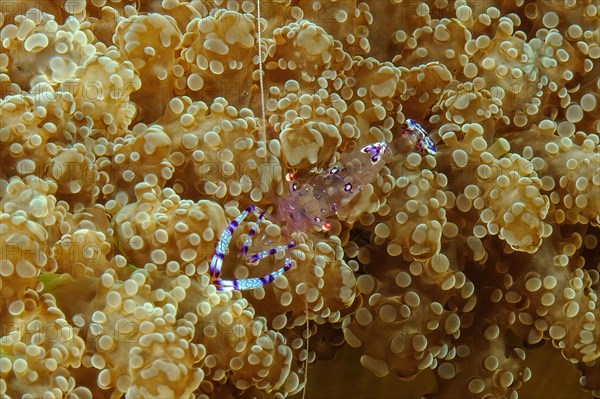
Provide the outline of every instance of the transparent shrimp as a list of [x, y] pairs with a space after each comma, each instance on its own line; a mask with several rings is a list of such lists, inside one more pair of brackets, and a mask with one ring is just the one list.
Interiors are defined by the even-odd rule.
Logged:
[[[291, 237], [291, 233], [316, 229], [327, 231], [332, 227], [327, 219], [337, 213], [338, 209], [346, 205], [368, 184], [372, 183], [391, 156], [390, 146], [401, 152], [411, 150], [432, 155], [436, 153], [435, 146], [423, 128], [412, 120], [408, 119], [401, 127], [401, 135], [389, 144], [384, 141], [372, 143], [343, 154], [336, 162], [300, 186], [293, 179], [292, 173], [285, 176], [291, 185], [290, 195], [283, 197], [279, 197], [274, 200], [276, 211], [270, 218], [284, 229], [284, 236]], [[222, 235], [218, 243], [209, 269], [215, 285], [221, 290], [245, 290], [265, 286], [292, 267], [291, 258], [285, 257], [284, 266], [262, 277], [234, 280], [225, 280], [219, 278], [224, 257], [235, 230], [250, 213], [260, 211], [256, 224], [250, 231], [240, 251], [241, 255], [250, 263], [255, 263], [266, 257], [274, 255], [281, 251], [287, 251], [297, 244], [292, 241], [285, 245], [248, 255], [249, 249], [261, 220], [267, 216], [265, 211], [261, 211], [253, 205], [252, 204], [231, 222]]]
[[[389, 154], [388, 143], [380, 142], [368, 145], [342, 156], [339, 161], [298, 188], [296, 182], [292, 182], [292, 189], [290, 195], [284, 198], [280, 197], [275, 200], [277, 210], [273, 218], [286, 230], [286, 236], [291, 236], [291, 232], [302, 231], [315, 227], [329, 230], [330, 226], [324, 219], [336, 213], [339, 207], [347, 203], [376, 177], [385, 164], [385, 160]], [[278, 276], [291, 268], [291, 258], [286, 258], [283, 267], [262, 277], [239, 280], [225, 280], [218, 278], [227, 249], [235, 230], [249, 214], [258, 210], [254, 205], [251, 205], [227, 226], [218, 243], [209, 270], [217, 288], [224, 290], [233, 289], [253, 289], [270, 283]], [[259, 223], [267, 214], [261, 210], [256, 224], [250, 231], [246, 240], [240, 251], [241, 255], [250, 263], [255, 263], [268, 256], [290, 249], [296, 245], [293, 241], [285, 245], [249, 255], [248, 251]]]
[[364, 186], [374, 181], [390, 156], [389, 147], [386, 142], [376, 142], [341, 155], [340, 159], [321, 173], [315, 176], [299, 187], [297, 182], [293, 181], [293, 175], [289, 174], [286, 178], [291, 181], [291, 191], [289, 196], [277, 198], [275, 202], [277, 208], [275, 219], [289, 230], [294, 231], [307, 231], [313, 226], [329, 231], [329, 223], [325, 220], [332, 215], [336, 214], [338, 209], [349, 203], [357, 194], [361, 192]]
[[433, 142], [422, 127], [412, 119], [407, 119], [401, 127], [400, 135], [389, 144], [383, 141], [374, 143], [368, 145], [343, 154], [338, 161], [300, 187], [293, 179], [293, 175], [286, 176], [287, 180], [291, 182], [291, 191], [290, 196], [274, 200], [277, 206], [276, 219], [279, 224], [283, 224], [291, 231], [307, 231], [312, 226], [320, 227], [324, 230], [328, 230], [329, 225], [326, 218], [337, 213], [338, 209], [346, 205], [368, 184], [372, 183], [391, 156], [393, 147], [395, 153], [405, 153], [412, 150], [425, 154], [434, 155], [437, 151]]

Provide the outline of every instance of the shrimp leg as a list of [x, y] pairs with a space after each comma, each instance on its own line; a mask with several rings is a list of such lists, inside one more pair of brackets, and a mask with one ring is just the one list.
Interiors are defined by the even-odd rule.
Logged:
[[268, 256], [273, 255], [282, 250], [286, 250], [291, 248], [295, 246], [295, 243], [293, 242], [288, 243], [287, 245], [281, 246], [250, 255], [248, 257], [248, 252], [249, 248], [252, 244], [254, 235], [257, 231], [260, 223], [267, 213], [265, 211], [261, 211], [255, 225], [251, 228], [245, 241], [240, 250], [242, 257], [247, 259], [249, 263], [255, 263], [264, 258]]
[[284, 251], [288, 249], [292, 248], [296, 245], [292, 240], [291, 242], [285, 245], [276, 247], [274, 248], [257, 253], [248, 256], [248, 260], [250, 263], [254, 263], [268, 256], [274, 255], [278, 252], [283, 250]]
[[234, 280], [228, 280], [218, 279], [213, 282], [219, 291], [236, 290], [247, 290], [265, 286], [273, 281], [278, 276], [284, 273], [292, 267], [291, 259], [286, 257], [284, 267], [274, 271], [262, 277]]
[[240, 253], [244, 258], [247, 254], [250, 246], [252, 245], [253, 237], [257, 230], [260, 223], [265, 216], [266, 212], [262, 211], [257, 219], [255, 226], [250, 230], [246, 239], [240, 250]]
[[216, 246], [215, 252], [212, 258], [209, 268], [209, 272], [212, 278], [216, 278], [220, 275], [221, 269], [226, 252], [232, 238], [234, 231], [247, 216], [247, 215], [252, 212], [257, 208], [253, 205], [250, 205], [235, 219], [228, 224], [227, 228], [223, 232]]
[[[244, 290], [251, 289], [266, 285], [274, 280], [278, 275], [282, 274], [291, 268], [291, 259], [286, 257], [284, 267], [283, 267], [263, 277], [238, 280], [223, 280], [219, 278], [223, 261], [234, 232], [248, 215], [257, 209], [255, 205], [250, 205], [236, 218], [231, 222], [223, 232], [216, 246], [216, 249], [210, 264], [209, 271], [214, 283], [219, 290], [234, 290], [232, 289]], [[260, 223], [265, 216], [265, 212], [262, 210], [257, 219], [256, 223], [249, 232], [247, 237], [240, 251], [243, 257], [247, 259], [249, 263], [255, 263], [266, 257], [274, 255], [280, 251], [284, 251], [297, 245], [293, 242], [254, 254], [248, 255], [248, 251]]]

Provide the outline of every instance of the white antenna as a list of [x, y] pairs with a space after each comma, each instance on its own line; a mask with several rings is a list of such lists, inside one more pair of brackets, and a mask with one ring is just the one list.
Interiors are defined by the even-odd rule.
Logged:
[[257, 0], [257, 21], [258, 46], [259, 68], [260, 74], [259, 79], [260, 91], [261, 105], [262, 119], [263, 127], [266, 140], [266, 108], [264, 90], [264, 84], [263, 77], [264, 73], [263, 68], [263, 61], [262, 48], [261, 41], [262, 43], [261, 24], [261, 4], [260, 0]]
[[305, 296], [306, 312], [306, 358], [304, 362], [304, 384], [302, 396], [302, 399], [305, 399], [306, 395], [307, 387], [308, 372], [309, 352], [309, 341], [310, 333], [309, 322], [308, 301]]
[[[259, 73], [260, 71], [259, 81], [261, 105], [262, 121], [265, 137], [266, 140], [266, 106], [264, 90], [264, 82], [263, 77], [264, 73], [263, 66], [263, 58], [261, 42], [262, 42], [261, 23], [261, 0], [257, 0], [257, 33], [258, 41]], [[306, 309], [305, 307], [306, 317], [306, 357], [304, 363], [304, 383], [302, 395], [302, 399], [305, 399], [308, 375], [309, 351], [309, 340], [310, 334], [308, 301], [305, 297]]]

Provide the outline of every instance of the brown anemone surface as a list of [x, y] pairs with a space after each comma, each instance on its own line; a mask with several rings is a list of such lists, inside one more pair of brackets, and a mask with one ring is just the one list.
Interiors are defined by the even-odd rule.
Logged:
[[[78, 0], [2, 1], [0, 12], [0, 397], [5, 398], [354, 398], [586, 398], [600, 397], [600, 7], [598, 0], [423, 0]], [[331, 230], [299, 229], [280, 209], [293, 209], [286, 175], [293, 171], [301, 184], [316, 185], [313, 178], [346, 154], [373, 142], [399, 143], [407, 118], [421, 123], [437, 146], [437, 154], [395, 150], [386, 165], [328, 218]], [[229, 223], [249, 204], [268, 212], [249, 250], [256, 253], [295, 240], [295, 248], [252, 264], [236, 255], [252, 233], [257, 215], [251, 215], [235, 231], [224, 260], [222, 278], [242, 279], [266, 275], [290, 260], [293, 268], [266, 286], [248, 291], [218, 291], [208, 272], [215, 247]]]

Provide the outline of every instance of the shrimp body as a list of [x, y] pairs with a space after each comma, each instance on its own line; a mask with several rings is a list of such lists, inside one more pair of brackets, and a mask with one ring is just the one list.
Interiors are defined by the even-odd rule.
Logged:
[[292, 182], [290, 196], [276, 199], [277, 208], [276, 219], [292, 231], [304, 231], [312, 225], [327, 230], [325, 219], [336, 213], [338, 209], [349, 203], [365, 186], [373, 181], [384, 166], [390, 155], [388, 143], [382, 142], [373, 143], [342, 155], [340, 159], [321, 173], [313, 177], [299, 188], [296, 182]]

